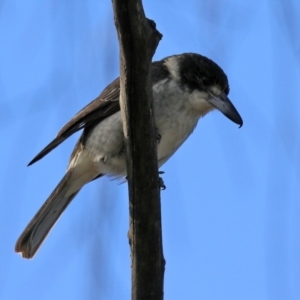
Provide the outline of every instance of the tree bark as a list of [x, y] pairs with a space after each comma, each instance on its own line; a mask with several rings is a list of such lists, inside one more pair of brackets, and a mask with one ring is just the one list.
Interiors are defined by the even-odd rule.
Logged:
[[146, 19], [140, 0], [112, 0], [114, 9], [115, 23], [117, 29], [120, 47], [120, 82], [121, 86], [120, 101], [127, 154], [127, 168], [130, 204], [130, 219], [129, 240], [131, 248], [132, 270], [132, 300], [153, 300], [163, 299], [163, 284], [165, 260], [163, 256], [161, 222], [160, 190], [157, 161], [157, 135], [153, 120], [152, 95], [152, 86], [150, 73], [151, 61], [162, 35], [156, 30], [154, 22]]

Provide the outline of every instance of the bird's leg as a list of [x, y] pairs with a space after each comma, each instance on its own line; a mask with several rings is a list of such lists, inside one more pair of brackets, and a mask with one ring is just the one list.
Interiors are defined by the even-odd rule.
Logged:
[[[162, 177], [159, 176], [159, 187], [161, 190], [165, 190], [166, 189], [166, 185], [165, 185], [163, 180]], [[163, 174], [166, 172], [162, 171], [159, 171], [158, 174]], [[128, 176], [127, 176], [125, 178], [128, 182]]]
[[156, 138], [158, 145], [160, 143], [161, 139], [161, 135], [158, 131], [158, 128], [155, 128]]
[[157, 134], [157, 139], [159, 145], [161, 138], [161, 134]]
[[[159, 176], [159, 186], [161, 190], [165, 190], [166, 189], [166, 185], [165, 185], [163, 180], [162, 177]], [[163, 174], [166, 172], [163, 171], [159, 171], [158, 174]]]

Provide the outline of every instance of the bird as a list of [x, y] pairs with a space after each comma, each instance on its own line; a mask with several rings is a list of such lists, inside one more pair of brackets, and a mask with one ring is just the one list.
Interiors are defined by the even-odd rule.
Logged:
[[[32, 159], [28, 165], [35, 163], [59, 145], [74, 133], [82, 129], [84, 129], [72, 152], [66, 173], [57, 186], [24, 230], [16, 242], [15, 251], [21, 254], [23, 258], [33, 258], [39, 248], [58, 219], [83, 186], [89, 182], [106, 175], [118, 177], [126, 177], [126, 153], [124, 141], [123, 127], [119, 101], [120, 93], [120, 79], [117, 78], [105, 88], [99, 96], [81, 110], [60, 130], [55, 138], [40, 152]], [[243, 123], [241, 116], [228, 97], [229, 91], [228, 78], [222, 69], [212, 60], [202, 55], [195, 53], [184, 53], [166, 57], [159, 61], [152, 62], [149, 72], [152, 80], [153, 105], [155, 126], [159, 135], [159, 140], [157, 147], [158, 167], [162, 166], [188, 138], [195, 128], [199, 119], [214, 110], [218, 110], [229, 119], [241, 127]]]

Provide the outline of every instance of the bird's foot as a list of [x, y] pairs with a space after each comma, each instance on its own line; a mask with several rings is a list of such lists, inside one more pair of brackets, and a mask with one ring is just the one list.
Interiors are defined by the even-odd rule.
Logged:
[[[161, 190], [165, 190], [166, 189], [166, 185], [165, 185], [163, 180], [162, 177], [159, 177], [159, 186]], [[160, 174], [164, 174], [166, 172], [162, 171], [157, 172]]]
[[[165, 185], [163, 180], [162, 177], [159, 176], [159, 187], [161, 190], [165, 190], [166, 189], [166, 185]], [[162, 171], [159, 171], [158, 174], [163, 174], [166, 172]], [[127, 176], [125, 178], [128, 182], [128, 176]]]
[[155, 128], [156, 135], [156, 139], [158, 144], [160, 143], [162, 137], [160, 133], [158, 133], [158, 128]]

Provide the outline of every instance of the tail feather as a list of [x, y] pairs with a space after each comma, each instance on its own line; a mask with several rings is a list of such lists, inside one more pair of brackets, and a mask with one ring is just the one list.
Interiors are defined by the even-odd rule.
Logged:
[[30, 222], [25, 229], [19, 238], [16, 243], [15, 250], [16, 252], [20, 252], [24, 258], [32, 258], [35, 254], [47, 236], [51, 229], [74, 197], [79, 192], [80, 188], [76, 191], [71, 194], [69, 193], [70, 187], [70, 178], [73, 172], [69, 170], [46, 201]]

